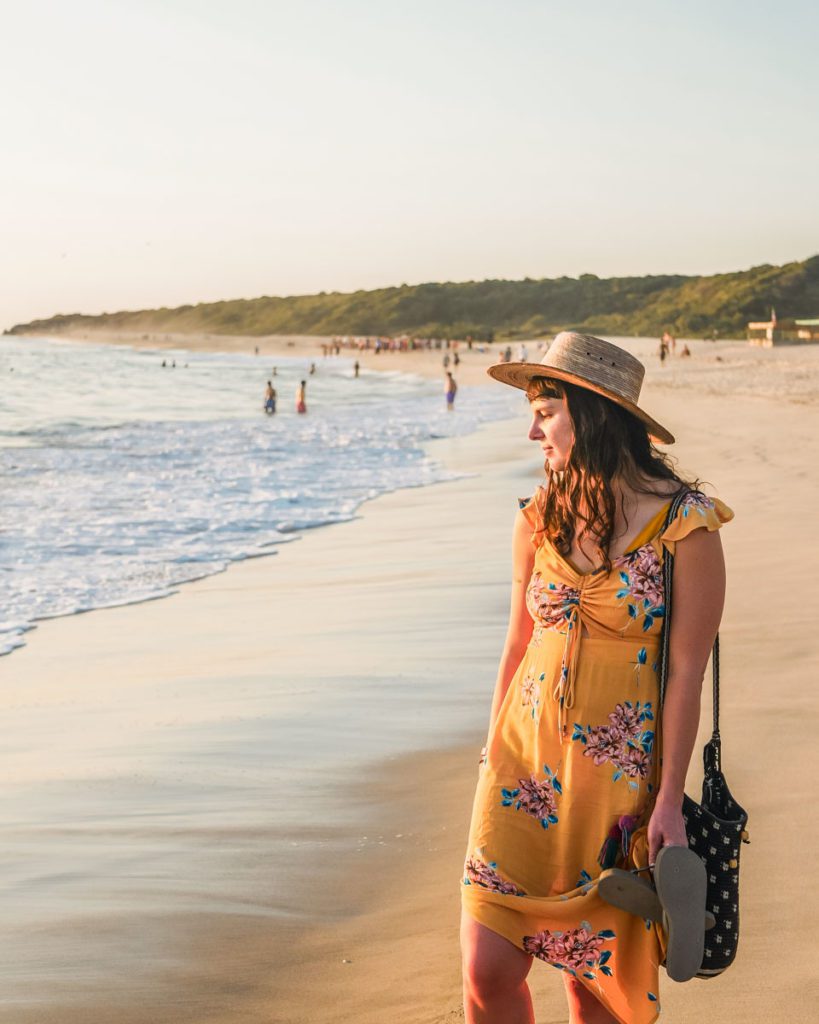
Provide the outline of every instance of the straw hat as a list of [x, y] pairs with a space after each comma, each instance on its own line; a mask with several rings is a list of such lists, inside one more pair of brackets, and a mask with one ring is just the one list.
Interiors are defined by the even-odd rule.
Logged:
[[620, 347], [593, 336], [565, 331], [556, 336], [540, 363], [519, 362], [492, 364], [487, 370], [490, 376], [504, 383], [526, 390], [532, 378], [539, 377], [558, 379], [589, 389], [620, 405], [642, 421], [653, 439], [665, 444], [674, 444], [674, 436], [637, 405], [645, 372], [644, 364]]

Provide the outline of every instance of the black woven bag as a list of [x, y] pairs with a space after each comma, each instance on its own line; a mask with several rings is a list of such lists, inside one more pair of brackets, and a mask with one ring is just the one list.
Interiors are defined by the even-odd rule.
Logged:
[[[707, 907], [716, 917], [715, 927], [705, 933], [704, 955], [697, 977], [707, 978], [719, 975], [733, 962], [737, 952], [739, 932], [739, 863], [741, 842], [748, 842], [747, 813], [732, 797], [721, 768], [721, 742], [719, 730], [719, 639], [717, 635], [712, 654], [713, 686], [713, 734], [703, 751], [704, 777], [700, 804], [684, 794], [682, 809], [689, 845], [704, 862], [708, 876]], [[667, 682], [670, 633], [673, 568], [673, 557], [666, 549], [663, 560], [664, 603], [665, 608], [661, 647], [659, 705], [662, 710]], [[666, 528], [673, 521], [683, 501], [693, 491], [683, 490], [673, 500], [666, 522]]]

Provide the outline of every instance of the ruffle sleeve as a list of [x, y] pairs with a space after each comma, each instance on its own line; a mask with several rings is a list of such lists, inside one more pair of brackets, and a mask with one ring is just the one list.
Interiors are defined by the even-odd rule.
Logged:
[[518, 505], [524, 516], [532, 529], [531, 543], [535, 548], [539, 547], [542, 541], [542, 530], [543, 524], [538, 505], [538, 491], [534, 495], [527, 498], [518, 498]]
[[696, 529], [705, 527], [710, 532], [718, 530], [721, 526], [734, 518], [734, 512], [718, 498], [710, 498], [699, 492], [690, 492], [683, 501], [674, 519], [661, 535], [660, 539], [671, 554], [675, 553], [676, 542], [683, 539]]

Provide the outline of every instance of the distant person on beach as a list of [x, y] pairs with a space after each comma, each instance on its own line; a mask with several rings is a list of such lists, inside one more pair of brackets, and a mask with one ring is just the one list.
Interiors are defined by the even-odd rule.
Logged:
[[445, 370], [449, 367], [450, 362], [450, 358], [449, 354], [445, 354], [442, 360], [443, 366]]
[[661, 365], [663, 365], [667, 356], [668, 352], [667, 346], [665, 340], [661, 339], [659, 345], [658, 352], [658, 356], [660, 360]]
[[[490, 710], [486, 746], [481, 750], [461, 887], [461, 938], [465, 1024], [533, 1024], [527, 976], [536, 958], [560, 969], [570, 1011], [552, 1017], [588, 1024], [650, 1024], [660, 1012], [659, 966], [678, 982], [694, 976], [704, 961], [706, 928], [715, 926], [716, 904], [703, 860], [689, 845], [682, 809], [684, 785], [699, 722], [701, 684], [723, 611], [725, 568], [719, 529], [734, 513], [680, 475], [662, 446], [675, 438], [638, 403], [645, 367], [623, 348], [591, 336], [562, 331], [538, 364], [496, 362], [489, 375], [525, 392], [532, 414], [527, 437], [543, 452], [545, 480], [532, 497], [521, 499], [514, 523], [511, 608]], [[662, 569], [670, 551], [674, 556], [673, 617], [664, 705], [660, 693], [663, 626], [671, 612], [665, 601]], [[733, 944], [735, 929], [718, 920], [720, 941]], [[470, 564], [495, 553], [480, 548], [465, 555]]]
[[276, 405], [277, 393], [270, 380], [268, 380], [265, 391], [264, 406], [264, 411], [269, 415], [275, 414], [276, 410]]
[[454, 408], [454, 402], [457, 389], [457, 384], [451, 371], [447, 371], [446, 378], [445, 393], [447, 408], [451, 412]]
[[357, 359], [354, 364], [354, 377], [357, 378], [359, 377], [360, 369], [360, 365]]
[[314, 375], [316, 371], [316, 363], [312, 362], [309, 369], [309, 373], [310, 375]]
[[296, 393], [296, 413], [303, 414], [307, 412], [306, 401], [306, 381], [302, 379]]
[[690, 357], [691, 353], [690, 349], [687, 343], [685, 343], [681, 352], [681, 357]]
[[456, 350], [453, 355], [453, 364], [456, 370], [460, 363], [460, 356]]

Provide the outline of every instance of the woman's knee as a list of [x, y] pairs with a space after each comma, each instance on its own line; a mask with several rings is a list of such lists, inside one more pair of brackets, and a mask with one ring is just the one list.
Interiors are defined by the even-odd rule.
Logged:
[[482, 1002], [518, 989], [526, 978], [531, 967], [532, 958], [508, 940], [466, 916], [462, 922], [461, 933], [462, 965], [464, 984], [473, 996]]

